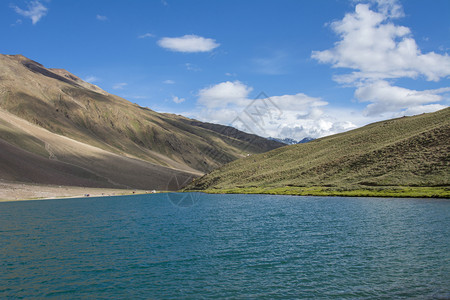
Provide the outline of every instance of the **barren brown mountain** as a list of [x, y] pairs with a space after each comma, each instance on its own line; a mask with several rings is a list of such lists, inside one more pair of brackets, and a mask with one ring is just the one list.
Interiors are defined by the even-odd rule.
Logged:
[[111, 94], [92, 84], [86, 82], [63, 69], [49, 69], [21, 55], [0, 55], [0, 180], [36, 183], [82, 186], [171, 190], [177, 189], [199, 175], [248, 154], [262, 153], [279, 147], [283, 144], [238, 131], [229, 127], [199, 122], [178, 115], [158, 113]]

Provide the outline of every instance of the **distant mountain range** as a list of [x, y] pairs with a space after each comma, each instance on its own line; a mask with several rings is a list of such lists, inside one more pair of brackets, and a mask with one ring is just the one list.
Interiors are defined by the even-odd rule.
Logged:
[[250, 154], [260, 153], [280, 147], [284, 144], [246, 133], [227, 126], [205, 123], [178, 115], [159, 113], [108, 93], [97, 86], [84, 81], [63, 69], [50, 69], [21, 55], [0, 55], [0, 180], [47, 184], [104, 187], [173, 190], [179, 188], [194, 178], [232, 161]]
[[313, 140], [315, 139], [311, 137], [306, 137], [299, 141], [295, 140], [291, 138], [278, 138], [270, 137], [267, 139], [275, 141], [288, 145], [300, 144], [309, 142]]
[[347, 132], [314, 140], [307, 143], [288, 146], [273, 150], [262, 154], [254, 155], [231, 162], [194, 181], [187, 189], [192, 190], [247, 192], [263, 193], [270, 190], [282, 193], [304, 193], [312, 189], [318, 195], [323, 189], [338, 194], [343, 191], [375, 189], [389, 190], [408, 187], [412, 188], [427, 187], [440, 188], [448, 198], [450, 185], [450, 107], [436, 112], [378, 122]]

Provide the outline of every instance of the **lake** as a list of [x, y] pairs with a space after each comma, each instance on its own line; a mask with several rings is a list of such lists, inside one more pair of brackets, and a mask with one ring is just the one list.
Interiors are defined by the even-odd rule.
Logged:
[[217, 195], [173, 193], [114, 197], [13, 202], [0, 203], [0, 298], [77, 298], [107, 299], [116, 298], [139, 299], [234, 298], [367, 299], [450, 299], [450, 200], [275, 196], [267, 195]]

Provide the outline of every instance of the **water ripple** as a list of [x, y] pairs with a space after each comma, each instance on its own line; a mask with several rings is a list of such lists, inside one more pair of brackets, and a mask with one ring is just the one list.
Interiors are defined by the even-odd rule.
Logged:
[[175, 205], [164, 195], [155, 195], [0, 203], [0, 298], [46, 298], [69, 299], [93, 298], [104, 299], [116, 298], [137, 299], [234, 298], [371, 299], [450, 299], [450, 200], [303, 197], [247, 195], [211, 195], [195, 194], [195, 205], [182, 207]]

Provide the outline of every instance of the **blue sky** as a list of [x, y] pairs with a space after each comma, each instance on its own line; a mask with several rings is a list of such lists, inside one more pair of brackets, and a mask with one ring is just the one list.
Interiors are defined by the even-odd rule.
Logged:
[[[351, 0], [294, 0], [270, 1], [258, 0], [196, 1], [168, 0], [141, 1], [79, 0], [75, 1], [41, 0], [37, 1], [7, 0], [0, 3], [0, 54], [22, 54], [51, 68], [63, 68], [111, 93], [160, 112], [176, 113], [201, 120], [230, 125], [261, 135], [300, 139], [307, 136], [318, 137], [340, 132], [382, 119], [434, 111], [450, 105], [450, 0], [416, 1], [378, 0], [359, 1]], [[254, 119], [255, 111], [260, 114]]]

